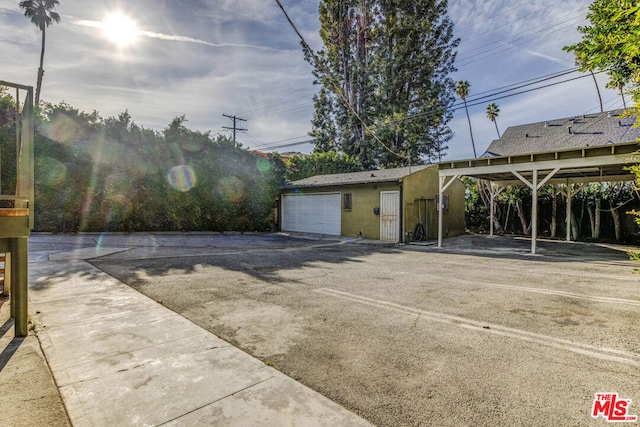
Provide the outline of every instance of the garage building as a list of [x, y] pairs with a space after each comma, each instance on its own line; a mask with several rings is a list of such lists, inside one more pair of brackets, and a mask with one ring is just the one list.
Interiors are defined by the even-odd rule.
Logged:
[[[282, 231], [311, 233], [392, 241], [428, 240], [437, 238], [438, 212], [438, 169], [435, 164], [361, 172], [315, 176], [287, 184], [281, 188], [280, 209], [280, 227]], [[465, 232], [464, 206], [465, 185], [456, 179], [443, 195], [444, 232], [451, 237]]]

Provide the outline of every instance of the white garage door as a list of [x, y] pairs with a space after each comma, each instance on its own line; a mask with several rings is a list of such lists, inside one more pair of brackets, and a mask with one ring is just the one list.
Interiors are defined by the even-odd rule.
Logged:
[[282, 231], [288, 231], [314, 233], [332, 235], [341, 235], [341, 193], [324, 193], [322, 194], [307, 194], [283, 195], [282, 204]]

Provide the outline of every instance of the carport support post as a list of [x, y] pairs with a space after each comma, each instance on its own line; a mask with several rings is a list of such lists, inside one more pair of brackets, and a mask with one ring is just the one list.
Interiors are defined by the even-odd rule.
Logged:
[[533, 169], [532, 190], [532, 204], [531, 227], [531, 253], [534, 254], [536, 253], [537, 226], [538, 216], [538, 170]]
[[490, 186], [490, 234], [490, 238], [494, 236], [494, 199], [495, 198], [494, 193], [492, 188]]
[[442, 247], [443, 223], [443, 216], [444, 196], [443, 192], [457, 179], [461, 176], [460, 175], [450, 176], [450, 181], [446, 182], [446, 175], [439, 175], [439, 187], [437, 208], [438, 212], [438, 247]]
[[445, 177], [441, 175], [439, 177], [439, 194], [437, 204], [438, 202], [438, 247], [442, 247], [443, 233], [443, 209], [441, 209], [441, 203], [442, 205]]
[[572, 197], [572, 189], [568, 179], [567, 178], [566, 191], [567, 200], [566, 219], [566, 241], [571, 241], [571, 219]]

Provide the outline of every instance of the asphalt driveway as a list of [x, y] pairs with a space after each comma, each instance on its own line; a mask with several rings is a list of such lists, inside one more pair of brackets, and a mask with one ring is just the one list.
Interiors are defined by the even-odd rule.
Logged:
[[[540, 241], [538, 256], [528, 255], [529, 241], [469, 236], [445, 240], [445, 247], [388, 247], [336, 239], [320, 240], [279, 235], [83, 235], [64, 241], [38, 235], [29, 240], [33, 251], [66, 245], [97, 252], [92, 264], [224, 339], [380, 426], [449, 425], [581, 425], [608, 424], [602, 417], [595, 419], [590, 416], [596, 392], [612, 392], [632, 401], [628, 414], [640, 414], [640, 278], [622, 248]], [[102, 253], [95, 248], [113, 248]]]

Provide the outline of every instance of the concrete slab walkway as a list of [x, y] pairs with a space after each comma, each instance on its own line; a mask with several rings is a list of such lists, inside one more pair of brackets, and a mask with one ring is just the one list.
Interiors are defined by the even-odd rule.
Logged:
[[100, 254], [90, 250], [65, 253], [57, 250], [30, 253], [30, 311], [34, 317], [42, 347], [62, 396], [73, 426], [184, 425], [245, 426], [365, 426], [370, 424], [351, 412], [240, 350], [97, 269], [82, 259], [109, 252], [109, 248], [102, 248]]

